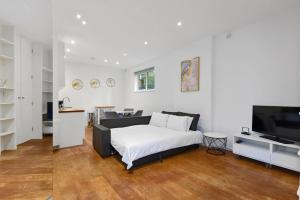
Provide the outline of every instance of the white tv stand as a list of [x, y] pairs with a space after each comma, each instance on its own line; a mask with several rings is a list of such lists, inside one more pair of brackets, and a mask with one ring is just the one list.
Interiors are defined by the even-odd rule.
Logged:
[[300, 172], [300, 158], [298, 155], [300, 148], [300, 144], [283, 144], [278, 142], [262, 138], [258, 135], [253, 133], [250, 136], [246, 135], [238, 134], [234, 136], [233, 141], [233, 152], [234, 154], [254, 159], [260, 161], [264, 162], [268, 165], [272, 166], [273, 165], [281, 167]]

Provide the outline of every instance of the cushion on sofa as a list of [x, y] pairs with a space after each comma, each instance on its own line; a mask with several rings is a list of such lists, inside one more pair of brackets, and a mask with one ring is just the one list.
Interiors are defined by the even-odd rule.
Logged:
[[187, 127], [188, 117], [184, 116], [169, 115], [167, 123], [167, 127], [166, 128], [175, 130], [180, 131], [187, 131]]
[[167, 122], [169, 115], [156, 112], [153, 112], [151, 118], [150, 123], [149, 121], [149, 125], [160, 127], [166, 128], [165, 127], [167, 126]]
[[193, 119], [192, 123], [190, 127], [190, 130], [196, 131], [197, 129], [198, 122], [200, 117], [200, 114], [193, 114], [181, 112], [180, 113], [179, 111], [178, 116], [186, 116], [193, 117]]
[[178, 113], [180, 112], [172, 112], [166, 111], [162, 111], [163, 114], [174, 115], [178, 116]]
[[162, 111], [163, 114], [175, 115], [180, 116], [185, 116], [192, 117], [193, 119], [193, 120], [189, 129], [190, 130], [196, 131], [197, 130], [197, 126], [200, 116], [200, 114], [193, 114], [181, 112], [176, 112]]

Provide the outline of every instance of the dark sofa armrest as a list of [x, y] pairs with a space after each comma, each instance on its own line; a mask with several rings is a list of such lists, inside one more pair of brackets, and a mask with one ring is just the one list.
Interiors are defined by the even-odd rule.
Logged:
[[111, 128], [117, 128], [130, 126], [137, 125], [144, 125], [149, 124], [151, 117], [152, 116], [143, 116], [141, 117], [127, 117], [116, 119], [102, 119], [100, 120], [100, 124], [106, 127]]
[[97, 153], [103, 157], [107, 157], [111, 155], [112, 151], [111, 144], [111, 133], [110, 129], [104, 126], [97, 124], [96, 123], [93, 127], [93, 144], [94, 148], [97, 152]]
[[103, 157], [107, 157], [113, 154], [114, 149], [111, 145], [111, 128], [117, 128], [131, 126], [136, 125], [140, 125], [149, 124], [151, 117], [152, 116], [144, 116], [140, 117], [132, 117], [116, 119], [104, 119], [100, 120], [101, 125], [96, 123], [93, 127], [93, 146], [97, 153]]

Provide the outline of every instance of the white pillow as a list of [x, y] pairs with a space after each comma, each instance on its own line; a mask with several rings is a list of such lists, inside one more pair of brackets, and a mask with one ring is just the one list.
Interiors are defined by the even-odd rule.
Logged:
[[179, 131], [186, 131], [187, 127], [187, 123], [188, 119], [186, 116], [181, 116], [169, 115], [169, 117], [167, 123], [167, 128]]
[[190, 117], [186, 116], [187, 118], [187, 124], [186, 131], [189, 131], [191, 125], [193, 120], [193, 117]]
[[150, 122], [149, 124], [153, 126], [161, 127], [165, 128], [166, 127], [169, 115], [155, 112], [153, 112], [151, 118]]

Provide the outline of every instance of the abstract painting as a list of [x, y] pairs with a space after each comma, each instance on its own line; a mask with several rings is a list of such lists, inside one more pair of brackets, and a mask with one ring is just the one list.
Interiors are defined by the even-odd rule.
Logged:
[[201, 58], [197, 57], [190, 60], [186, 60], [181, 62], [181, 92], [186, 92], [199, 91], [199, 79], [200, 63], [200, 59]]

